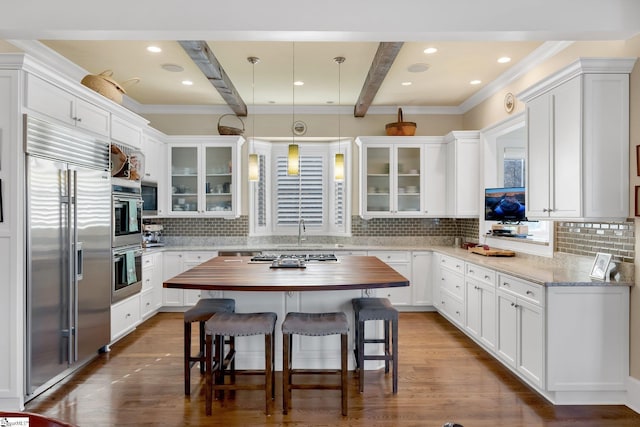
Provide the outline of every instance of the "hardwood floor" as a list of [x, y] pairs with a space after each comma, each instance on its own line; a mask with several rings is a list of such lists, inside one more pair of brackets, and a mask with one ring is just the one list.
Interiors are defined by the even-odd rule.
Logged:
[[[358, 393], [356, 375], [350, 376], [349, 417], [341, 417], [339, 391], [309, 390], [293, 391], [293, 407], [287, 416], [282, 414], [281, 376], [277, 375], [276, 396], [271, 417], [264, 416], [263, 395], [258, 391], [237, 391], [234, 399], [228, 397], [222, 402], [214, 401], [212, 417], [205, 416], [203, 378], [193, 367], [191, 398], [183, 395], [182, 335], [183, 327], [182, 313], [161, 313], [144, 323], [134, 332], [114, 345], [111, 352], [102, 355], [74, 375], [28, 403], [26, 410], [51, 416], [82, 426], [202, 426], [206, 425], [367, 426], [414, 426], [439, 427], [448, 421], [454, 421], [466, 427], [525, 426], [597, 426], [616, 427], [640, 425], [640, 415], [623, 406], [553, 406], [518, 380], [509, 371], [436, 313], [400, 313], [399, 390], [395, 397], [391, 392], [391, 376], [378, 371], [366, 371], [364, 394]], [[240, 377], [244, 382], [251, 377]]]

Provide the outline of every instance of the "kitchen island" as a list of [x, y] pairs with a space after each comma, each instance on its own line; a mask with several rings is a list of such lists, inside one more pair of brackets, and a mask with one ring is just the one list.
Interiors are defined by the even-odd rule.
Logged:
[[[274, 268], [272, 262], [251, 261], [251, 257], [231, 257], [219, 256], [196, 266], [174, 277], [164, 281], [164, 288], [198, 289], [203, 291], [203, 297], [222, 297], [235, 299], [237, 312], [274, 312], [278, 315], [277, 332], [281, 331], [280, 324], [288, 312], [323, 312], [342, 311], [346, 313], [350, 324], [350, 355], [353, 349], [353, 312], [350, 299], [369, 294], [371, 289], [409, 286], [409, 280], [377, 258], [370, 256], [353, 256], [334, 261], [305, 262], [304, 268], [288, 267]], [[339, 340], [334, 336], [312, 338], [296, 335], [293, 346], [294, 358], [301, 368], [330, 369], [339, 367]], [[260, 337], [237, 337], [237, 368], [242, 369], [259, 369], [263, 363], [263, 346]], [[281, 333], [276, 333], [276, 369], [282, 369], [282, 340]], [[376, 368], [377, 364], [372, 363], [364, 366], [368, 369]], [[354, 365], [354, 360], [350, 358], [350, 370]], [[376, 335], [381, 336], [381, 324]]]

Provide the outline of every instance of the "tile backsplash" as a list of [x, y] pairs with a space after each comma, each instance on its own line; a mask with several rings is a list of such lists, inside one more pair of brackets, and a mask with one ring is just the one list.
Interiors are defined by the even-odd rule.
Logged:
[[[352, 237], [385, 237], [389, 236], [398, 237], [406, 236], [411, 237], [450, 237], [453, 242], [453, 237], [462, 237], [465, 241], [478, 241], [478, 219], [455, 219], [445, 218], [441, 219], [393, 218], [377, 218], [365, 220], [358, 216], [352, 216]], [[247, 216], [242, 216], [236, 219], [204, 218], [157, 218], [145, 220], [145, 223], [155, 223], [164, 225], [164, 236], [169, 237], [217, 236], [234, 237], [249, 236], [249, 224]]]
[[[352, 216], [352, 241], [377, 241], [376, 238], [397, 238], [396, 240], [413, 240], [423, 237], [434, 238], [430, 241], [452, 244], [455, 237], [461, 237], [463, 241], [478, 242], [479, 228], [479, 219], [424, 218], [376, 218], [365, 220], [358, 216]], [[579, 222], [557, 221], [555, 225], [555, 251], [575, 255], [593, 256], [598, 252], [612, 253], [614, 259], [633, 264], [635, 255], [635, 226], [632, 219], [620, 222]], [[145, 223], [156, 223], [164, 225], [164, 236], [169, 237], [228, 237], [235, 238], [239, 241], [248, 238], [249, 224], [247, 215], [235, 219], [205, 218], [157, 218], [145, 220]], [[345, 239], [336, 239], [343, 243]]]
[[555, 222], [555, 241], [556, 251], [566, 253], [578, 255], [593, 256], [598, 252], [612, 253], [614, 259], [624, 262], [633, 263], [635, 256], [635, 223], [630, 219], [619, 222], [579, 222], [559, 221]]

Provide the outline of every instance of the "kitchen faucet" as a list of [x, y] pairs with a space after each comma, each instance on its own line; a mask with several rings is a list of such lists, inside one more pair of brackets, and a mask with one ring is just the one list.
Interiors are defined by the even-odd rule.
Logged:
[[299, 219], [298, 230], [298, 239], [297, 244], [300, 245], [302, 241], [307, 240], [302, 238], [302, 232], [305, 231], [306, 233], [306, 229], [303, 217]]

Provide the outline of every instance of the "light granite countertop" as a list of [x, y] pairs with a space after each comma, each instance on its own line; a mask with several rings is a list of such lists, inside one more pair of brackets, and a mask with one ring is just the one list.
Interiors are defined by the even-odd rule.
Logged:
[[633, 286], [634, 264], [620, 263], [618, 267], [619, 276], [618, 280], [604, 281], [597, 281], [590, 278], [589, 274], [594, 258], [561, 253], [556, 253], [553, 258], [549, 258], [519, 253], [512, 257], [489, 257], [469, 252], [465, 249], [441, 245], [358, 245], [336, 244], [303, 244], [299, 246], [295, 244], [272, 244], [266, 243], [244, 244], [183, 244], [177, 242], [160, 248], [147, 248], [146, 253], [161, 251], [207, 251], [230, 252], [246, 252], [259, 251], [273, 253], [294, 251], [307, 252], [373, 251], [390, 251], [394, 250], [411, 251], [430, 251], [452, 256], [485, 267], [545, 286]]

